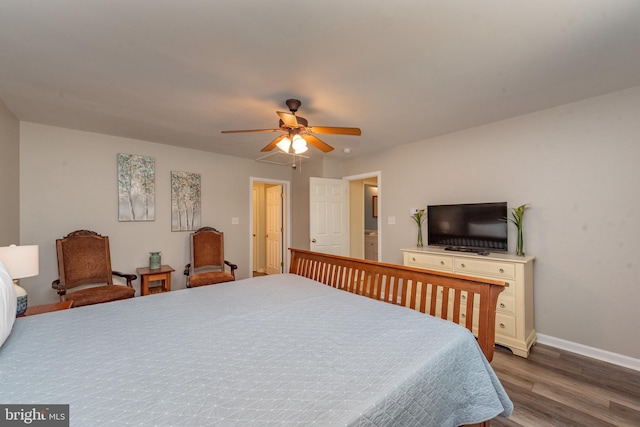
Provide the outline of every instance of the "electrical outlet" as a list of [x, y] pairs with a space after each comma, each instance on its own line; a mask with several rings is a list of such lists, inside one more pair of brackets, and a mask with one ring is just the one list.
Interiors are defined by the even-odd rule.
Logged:
[[392, 225], [396, 223], [395, 217], [393, 216], [389, 216], [388, 219], [388, 224], [391, 224]]
[[232, 224], [235, 225], [239, 224], [239, 217], [232, 217]]

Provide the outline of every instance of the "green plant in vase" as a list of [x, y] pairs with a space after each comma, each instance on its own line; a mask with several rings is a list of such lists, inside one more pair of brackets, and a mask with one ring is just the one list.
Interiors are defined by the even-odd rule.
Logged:
[[423, 247], [422, 232], [422, 224], [426, 216], [425, 215], [426, 209], [424, 208], [418, 209], [420, 208], [411, 208], [410, 211], [411, 217], [417, 222], [418, 228], [417, 247]]
[[512, 208], [512, 218], [508, 219], [517, 227], [517, 236], [516, 255], [521, 256], [525, 255], [524, 249], [523, 234], [523, 217], [525, 209], [530, 205], [524, 204], [516, 208]]

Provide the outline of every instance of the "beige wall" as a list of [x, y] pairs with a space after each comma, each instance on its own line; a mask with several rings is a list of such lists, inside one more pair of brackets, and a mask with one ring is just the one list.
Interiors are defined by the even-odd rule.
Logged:
[[19, 229], [20, 220], [19, 187], [19, 167], [20, 161], [19, 122], [16, 118], [0, 99], [0, 246], [4, 246], [21, 243]]
[[[524, 203], [532, 204], [524, 215], [525, 253], [535, 256], [535, 325], [538, 333], [640, 359], [640, 340], [638, 336], [640, 292], [640, 122], [640, 87], [631, 89], [407, 145], [349, 162], [345, 173], [354, 174], [382, 170], [380, 219], [383, 233], [383, 262], [402, 263], [400, 249], [415, 245], [416, 226], [409, 216], [409, 209], [430, 204], [507, 201], [512, 208]], [[514, 227], [510, 226], [509, 244], [513, 253], [515, 245]], [[395, 217], [396, 225], [388, 225], [389, 216]]]
[[[20, 226], [22, 241], [40, 245], [40, 276], [22, 280], [21, 284], [28, 290], [30, 305], [55, 301], [57, 297], [50, 284], [57, 276], [55, 240], [77, 229], [89, 229], [110, 237], [113, 269], [135, 274], [136, 267], [148, 266], [149, 251], [162, 251], [162, 263], [175, 267], [172, 288], [184, 288], [183, 269], [189, 258], [188, 232], [171, 232], [170, 215], [170, 171], [183, 171], [200, 173], [202, 190], [202, 225], [214, 226], [225, 233], [225, 257], [239, 265], [238, 278], [249, 277], [251, 268], [249, 251], [251, 235], [250, 212], [251, 189], [250, 176], [288, 181], [292, 178], [290, 168], [243, 159], [135, 140], [22, 122], [20, 126], [21, 140], [20, 198], [21, 214]], [[118, 222], [117, 197], [117, 153], [147, 155], [155, 158], [156, 182], [156, 220], [147, 222]], [[232, 217], [239, 217], [239, 225], [232, 225]], [[134, 284], [139, 290], [139, 280]]]

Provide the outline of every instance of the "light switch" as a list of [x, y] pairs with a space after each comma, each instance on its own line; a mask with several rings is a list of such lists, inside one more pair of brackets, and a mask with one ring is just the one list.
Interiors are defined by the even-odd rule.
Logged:
[[389, 216], [388, 219], [388, 224], [395, 224], [395, 217], [393, 216]]
[[239, 224], [239, 218], [237, 217], [232, 217], [232, 224], [236, 225]]

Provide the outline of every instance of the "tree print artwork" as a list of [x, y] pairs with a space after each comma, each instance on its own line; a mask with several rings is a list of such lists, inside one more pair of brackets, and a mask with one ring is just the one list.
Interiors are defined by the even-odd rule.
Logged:
[[151, 221], [155, 220], [155, 163], [153, 157], [118, 153], [118, 217], [119, 221]]
[[200, 228], [201, 210], [201, 181], [200, 174], [194, 173], [171, 171], [171, 221], [172, 231], [192, 231]]

